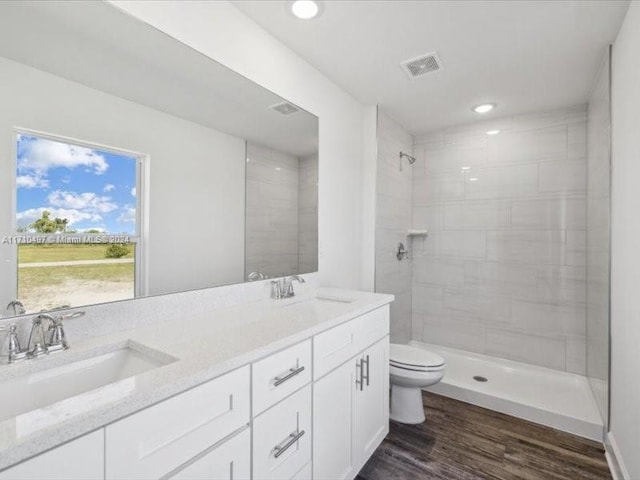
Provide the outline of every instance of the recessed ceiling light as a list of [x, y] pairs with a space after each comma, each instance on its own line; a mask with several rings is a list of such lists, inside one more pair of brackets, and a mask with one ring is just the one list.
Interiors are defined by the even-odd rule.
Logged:
[[469, 182], [477, 182], [478, 180], [478, 178], [476, 177], [471, 177], [473, 178], [469, 178]]
[[494, 129], [486, 132], [487, 135], [496, 135], [500, 133], [500, 130], [498, 129]]
[[290, 8], [292, 13], [298, 18], [308, 20], [306, 19], [311, 19], [317, 16], [319, 12], [319, 7], [316, 1], [310, 0], [295, 0], [290, 3]]
[[487, 113], [494, 109], [497, 105], [494, 103], [488, 103], [486, 104], [481, 104], [473, 107], [472, 110], [477, 113], [484, 114], [482, 113]]
[[461, 169], [464, 172], [469, 170], [472, 168], [469, 166], [462, 166]]

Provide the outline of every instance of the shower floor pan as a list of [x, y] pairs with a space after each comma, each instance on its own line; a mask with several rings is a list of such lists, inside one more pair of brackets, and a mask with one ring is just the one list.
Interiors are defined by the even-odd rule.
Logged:
[[446, 360], [446, 372], [443, 381], [425, 390], [547, 426], [583, 437], [602, 442], [604, 433], [603, 424], [586, 377], [578, 375], [485, 355], [472, 353], [432, 344], [412, 341], [411, 345], [438, 353]]

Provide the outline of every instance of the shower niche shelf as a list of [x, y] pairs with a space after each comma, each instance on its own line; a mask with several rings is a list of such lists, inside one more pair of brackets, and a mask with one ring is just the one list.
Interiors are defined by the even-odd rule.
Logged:
[[427, 237], [428, 235], [428, 230], [426, 229], [420, 229], [422, 230], [415, 229], [411, 229], [413, 230], [408, 230], [407, 235], [407, 237], [411, 238], [418, 237]]

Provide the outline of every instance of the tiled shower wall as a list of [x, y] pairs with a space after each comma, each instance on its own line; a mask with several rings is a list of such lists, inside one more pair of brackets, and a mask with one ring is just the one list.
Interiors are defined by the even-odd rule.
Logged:
[[318, 154], [302, 157], [299, 160], [298, 203], [298, 273], [304, 273], [318, 271], [318, 167]]
[[[416, 138], [415, 149], [418, 160], [413, 169], [413, 229], [429, 228], [429, 237], [413, 241], [412, 339], [511, 359], [576, 373], [585, 373], [586, 153], [586, 106], [580, 106], [560, 111], [508, 118], [433, 133]], [[406, 206], [394, 198], [396, 210], [403, 221]], [[500, 129], [499, 135], [488, 136], [486, 131]], [[396, 179], [388, 182], [405, 191]], [[379, 271], [378, 278], [388, 273]]]
[[400, 168], [399, 151], [413, 154], [413, 137], [383, 112], [378, 109], [377, 176], [376, 233], [375, 245], [376, 259], [375, 286], [376, 292], [395, 294], [396, 298], [391, 305], [391, 342], [408, 342], [411, 338], [411, 287], [412, 275], [411, 262], [408, 258], [398, 262], [396, 256], [398, 242], [402, 242], [407, 246], [407, 233], [411, 226], [412, 192], [412, 168], [405, 159], [402, 163], [402, 172]]
[[246, 251], [245, 276], [252, 272], [260, 272], [271, 277], [298, 272], [298, 221], [299, 169], [297, 157], [256, 144], [247, 143], [246, 216]]
[[610, 104], [609, 59], [608, 54], [600, 72], [588, 108], [588, 161], [587, 219], [587, 353], [586, 372], [597, 404], [606, 426], [608, 421], [609, 336], [610, 209], [611, 180], [610, 159]]

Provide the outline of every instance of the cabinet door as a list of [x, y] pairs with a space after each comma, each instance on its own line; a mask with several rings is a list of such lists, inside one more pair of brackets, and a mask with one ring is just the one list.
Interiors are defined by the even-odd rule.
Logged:
[[357, 384], [354, 397], [353, 423], [354, 439], [353, 446], [356, 466], [363, 464], [373, 453], [388, 432], [389, 426], [389, 341], [387, 336], [356, 357], [363, 363], [362, 386]]
[[217, 447], [174, 475], [170, 477], [170, 480], [250, 480], [251, 442], [250, 428], [245, 430]]
[[330, 479], [335, 480], [345, 479], [354, 468], [352, 446], [352, 414], [357, 366], [355, 358], [350, 360], [314, 384], [314, 397], [313, 416], [314, 420], [313, 455], [313, 478], [320, 480]]
[[65, 444], [10, 468], [0, 472], [0, 480], [31, 480], [35, 479], [50, 480], [102, 480], [104, 476], [104, 430], [101, 429]]

